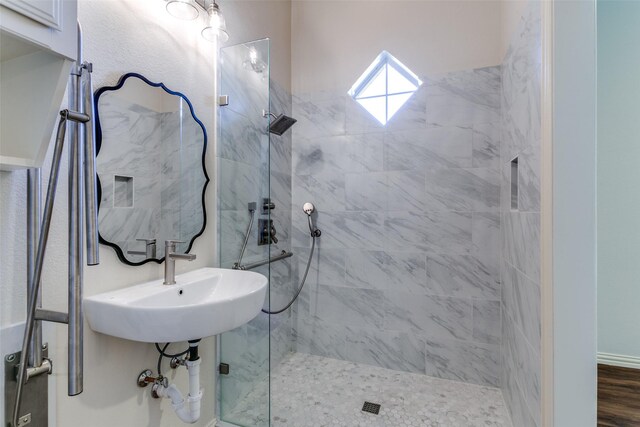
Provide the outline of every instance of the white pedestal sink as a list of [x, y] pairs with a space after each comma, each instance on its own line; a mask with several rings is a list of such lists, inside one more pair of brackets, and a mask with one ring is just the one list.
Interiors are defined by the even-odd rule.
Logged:
[[260, 311], [264, 301], [268, 281], [266, 277], [254, 272], [214, 268], [204, 268], [176, 276], [176, 285], [163, 285], [163, 278], [153, 281], [84, 298], [85, 315], [92, 330], [108, 335], [140, 342], [176, 342], [199, 339], [219, 334], [236, 328], [252, 320]]

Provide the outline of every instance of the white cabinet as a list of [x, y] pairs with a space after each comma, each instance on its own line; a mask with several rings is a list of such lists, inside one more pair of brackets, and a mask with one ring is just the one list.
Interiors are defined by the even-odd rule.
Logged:
[[77, 0], [0, 0], [0, 111], [0, 171], [41, 166], [52, 136], [60, 107], [63, 100], [69, 72], [77, 52]]
[[52, 52], [71, 59], [75, 59], [76, 51], [77, 19], [77, 0], [0, 0], [0, 29], [3, 35], [8, 34]]

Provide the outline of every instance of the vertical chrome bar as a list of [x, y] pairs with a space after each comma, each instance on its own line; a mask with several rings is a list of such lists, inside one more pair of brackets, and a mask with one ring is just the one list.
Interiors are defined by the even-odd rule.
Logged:
[[92, 81], [91, 77], [92, 65], [88, 63], [84, 63], [81, 72], [81, 91], [82, 103], [80, 112], [89, 115], [91, 121], [83, 124], [85, 139], [84, 176], [85, 177], [86, 227], [87, 265], [99, 265], [98, 209], [96, 169], [95, 118]]
[[[82, 173], [84, 158], [84, 140], [83, 135], [79, 130], [80, 124], [75, 122], [69, 128], [69, 160], [68, 237], [69, 246], [68, 251], [68, 310], [69, 314], [68, 333], [68, 395], [73, 396], [79, 394], [83, 391], [83, 348], [82, 344], [83, 332], [82, 299], [83, 264], [83, 220], [84, 178]], [[82, 59], [82, 34], [80, 25], [78, 23], [78, 56], [72, 70], [69, 83], [68, 93], [69, 109], [77, 112], [82, 104], [80, 85], [80, 79]]]
[[[33, 289], [35, 294], [38, 294], [41, 281], [42, 270], [48, 239], [56, 189], [57, 185], [66, 129], [67, 112], [66, 110], [61, 113], [61, 118], [59, 122], [46, 198], [42, 222], [41, 222], [35, 263], [31, 288]], [[32, 297], [28, 303], [28, 307], [22, 349], [21, 351], [22, 355], [28, 355], [31, 343], [35, 318], [37, 299]], [[26, 363], [26, 356], [23, 356], [17, 374], [17, 384], [16, 399], [12, 418], [13, 426], [17, 426], [22, 398], [22, 391], [26, 378], [26, 372], [28, 364]]]
[[[37, 298], [36, 305], [37, 309], [41, 307], [41, 293], [39, 283], [36, 287], [34, 280], [35, 263], [39, 234], [39, 230], [41, 218], [41, 168], [27, 169], [27, 276], [28, 298]], [[28, 361], [30, 367], [39, 367], [42, 363], [42, 330], [41, 321], [34, 321], [32, 337]]]

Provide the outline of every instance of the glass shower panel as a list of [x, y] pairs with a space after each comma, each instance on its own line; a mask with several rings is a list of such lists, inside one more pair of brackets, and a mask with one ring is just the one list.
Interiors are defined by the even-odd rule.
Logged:
[[[250, 221], [250, 209], [255, 209], [253, 222], [244, 254], [240, 262], [244, 265], [268, 259], [270, 244], [258, 245], [260, 220], [268, 220], [270, 215], [262, 213], [263, 199], [270, 198], [269, 147], [268, 118], [263, 115], [269, 112], [269, 39], [256, 41], [223, 48], [220, 52], [220, 95], [228, 95], [229, 105], [220, 108], [218, 150], [219, 242], [220, 263], [223, 268], [231, 268], [238, 262]], [[245, 326], [219, 335], [219, 359], [221, 364], [228, 364], [228, 374], [219, 374], [219, 415], [221, 420], [232, 425], [247, 426], [269, 426], [269, 389], [270, 341], [269, 316], [261, 313]], [[269, 263], [251, 270], [269, 276]], [[266, 295], [264, 307], [269, 307], [269, 294]]]

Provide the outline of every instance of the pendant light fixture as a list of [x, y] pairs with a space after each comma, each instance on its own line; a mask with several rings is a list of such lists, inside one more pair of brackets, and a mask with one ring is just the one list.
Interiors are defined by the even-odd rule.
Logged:
[[194, 0], [169, 0], [166, 5], [166, 9], [169, 14], [176, 18], [184, 20], [193, 20], [197, 18], [199, 14], [198, 7], [195, 5]]
[[207, 26], [203, 29], [201, 33], [204, 38], [209, 41], [212, 42], [216, 41], [216, 38], [222, 42], [225, 42], [229, 39], [229, 35], [226, 29], [226, 24], [225, 19], [221, 12], [219, 7], [214, 0], [209, 5], [207, 9], [208, 16], [207, 21]]
[[176, 18], [184, 20], [194, 20], [200, 15], [200, 9], [207, 12], [206, 22], [206, 26], [202, 29], [201, 34], [206, 41], [214, 42], [217, 40], [224, 43], [230, 38], [226, 28], [226, 22], [218, 5], [215, 0], [164, 0], [166, 3], [166, 9], [169, 14]]

